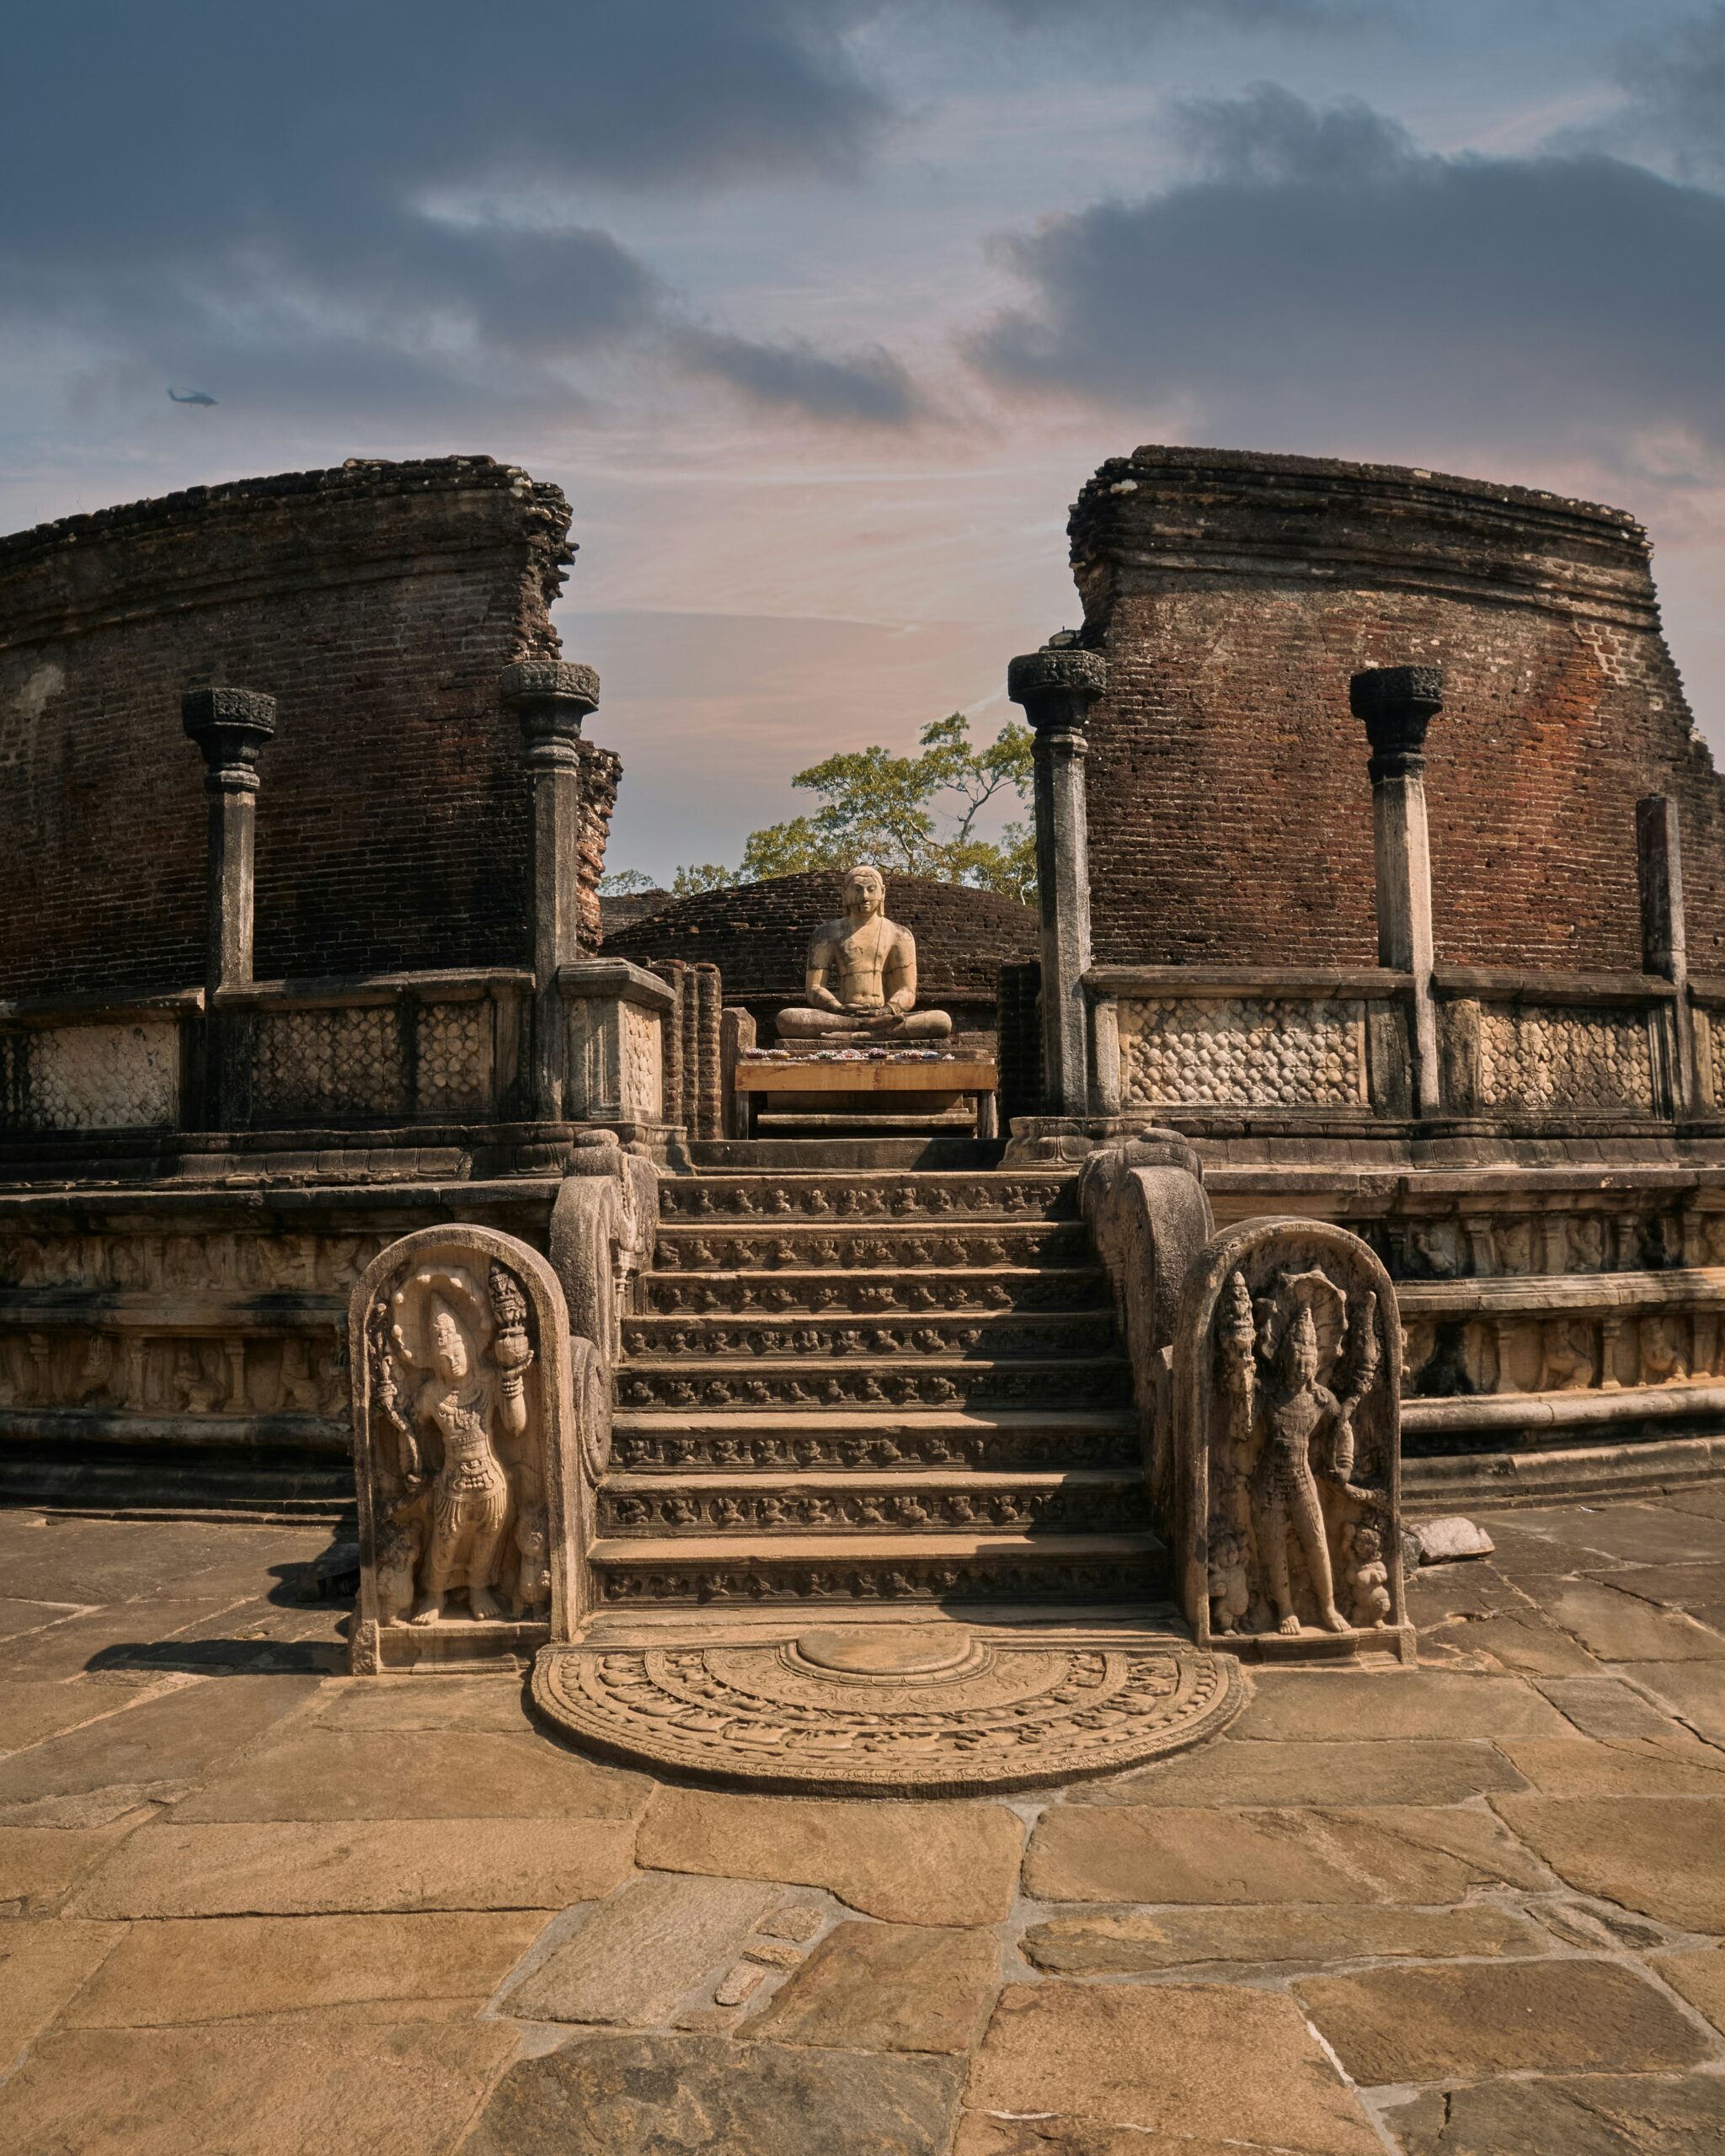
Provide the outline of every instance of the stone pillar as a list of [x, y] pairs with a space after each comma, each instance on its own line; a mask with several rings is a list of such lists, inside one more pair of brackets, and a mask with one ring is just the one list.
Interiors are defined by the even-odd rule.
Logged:
[[185, 692], [180, 702], [184, 730], [204, 755], [208, 807], [206, 866], [206, 992], [211, 1003], [220, 990], [249, 986], [254, 978], [255, 800], [260, 782], [256, 764], [259, 752], [275, 733], [275, 699], [267, 695], [233, 687], [206, 687]]
[[1034, 805], [1040, 924], [1041, 996], [1045, 1113], [1081, 1118], [1091, 1111], [1087, 1019], [1082, 978], [1090, 965], [1089, 877], [1084, 764], [1088, 707], [1106, 689], [1107, 664], [1099, 654], [1073, 646], [1052, 645], [1012, 659], [1008, 670], [1008, 697], [1023, 707], [1034, 731]]
[[502, 700], [521, 722], [533, 793], [531, 894], [533, 960], [536, 989], [531, 1079], [532, 1113], [541, 1120], [561, 1120], [564, 1113], [566, 1030], [558, 976], [560, 968], [578, 963], [580, 889], [581, 724], [599, 703], [599, 675], [590, 666], [559, 660], [531, 659], [505, 667], [499, 683]]
[[275, 733], [275, 701], [271, 696], [234, 687], [211, 686], [186, 691], [180, 701], [184, 728], [204, 755], [207, 803], [206, 942], [201, 1107], [195, 1119], [204, 1127], [222, 1129], [244, 1121], [248, 1111], [245, 1058], [248, 1037], [244, 1014], [222, 1007], [224, 994], [248, 988], [254, 981], [255, 823], [259, 754]]
[[1430, 720], [1442, 708], [1443, 670], [1436, 665], [1370, 669], [1354, 674], [1350, 682], [1351, 710], [1365, 723], [1373, 753], [1368, 767], [1373, 787], [1379, 963], [1412, 975], [1415, 1110], [1420, 1117], [1435, 1116], [1442, 1107], [1434, 1006], [1431, 982], [1434, 958], [1430, 859], [1424, 788], [1424, 741]]
[[1676, 801], [1669, 796], [1651, 796], [1637, 803], [1637, 862], [1644, 971], [1672, 982], [1676, 991], [1672, 1007], [1671, 1088], [1674, 1109], [1680, 1115], [1695, 1113], [1701, 1102], [1694, 1019], [1689, 996], [1685, 920], [1681, 870], [1680, 817]]

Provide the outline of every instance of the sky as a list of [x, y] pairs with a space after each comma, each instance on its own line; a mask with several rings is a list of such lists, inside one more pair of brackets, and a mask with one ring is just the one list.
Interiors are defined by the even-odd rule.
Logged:
[[59, 0], [13, 19], [0, 82], [0, 531], [218, 479], [374, 458], [486, 451], [564, 488], [579, 552], [557, 617], [567, 654], [600, 668], [604, 702], [587, 730], [625, 758], [610, 862], [665, 880], [680, 862], [735, 861], [748, 831], [808, 805], [790, 776], [836, 749], [912, 744], [922, 724], [958, 707], [990, 734], [1007, 719], [1006, 661], [1078, 617], [1063, 536], [1068, 504], [1098, 462], [1150, 440], [1416, 464], [1614, 503], [1649, 526], [1669, 638], [1705, 735], [1725, 733], [1725, 8], [1613, 0]]

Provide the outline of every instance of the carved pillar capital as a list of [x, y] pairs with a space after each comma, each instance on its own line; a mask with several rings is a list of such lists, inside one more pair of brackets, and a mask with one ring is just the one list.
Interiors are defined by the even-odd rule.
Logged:
[[1101, 654], [1076, 646], [1050, 645], [1013, 659], [1008, 664], [1008, 698], [1023, 707], [1028, 720], [1039, 734], [1076, 734], [1079, 751], [1091, 705], [1107, 690], [1107, 663]]
[[1388, 779], [1423, 775], [1424, 741], [1430, 721], [1443, 707], [1443, 669], [1436, 664], [1366, 669], [1354, 673], [1350, 678], [1350, 703], [1353, 713], [1365, 723], [1372, 752], [1368, 771], [1375, 787]]
[[180, 701], [184, 733], [199, 745], [206, 763], [206, 787], [212, 792], [257, 792], [260, 783], [256, 763], [260, 751], [276, 733], [275, 699], [271, 696], [238, 687], [209, 686], [184, 691]]
[[535, 770], [551, 768], [578, 769], [583, 721], [599, 706], [601, 685], [595, 668], [566, 660], [519, 660], [505, 668], [499, 678], [499, 692], [505, 706], [515, 712], [521, 726], [527, 763]]

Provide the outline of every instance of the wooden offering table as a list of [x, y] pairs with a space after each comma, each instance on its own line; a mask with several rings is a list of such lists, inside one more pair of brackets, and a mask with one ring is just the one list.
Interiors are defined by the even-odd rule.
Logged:
[[993, 1063], [978, 1059], [843, 1061], [793, 1057], [784, 1059], [738, 1059], [733, 1074], [740, 1136], [755, 1136], [756, 1118], [764, 1107], [786, 1113], [838, 1116], [890, 1114], [896, 1107], [913, 1114], [937, 1114], [967, 1097], [975, 1098], [977, 1136], [997, 1135], [996, 1102], [999, 1072]]

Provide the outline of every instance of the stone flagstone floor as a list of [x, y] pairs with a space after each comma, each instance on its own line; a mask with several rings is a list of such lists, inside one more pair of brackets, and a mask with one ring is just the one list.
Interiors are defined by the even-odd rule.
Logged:
[[1426, 1665], [1414, 1672], [1261, 1674], [1229, 1736], [1191, 1755], [1044, 1797], [902, 1803], [716, 1795], [585, 1760], [537, 1733], [513, 1678], [345, 1678], [337, 1609], [299, 1601], [321, 1532], [0, 1515], [0, 2148], [17, 2156], [1718, 2156], [1725, 2119], [1725, 1485], [1649, 1500], [1494, 1515], [1496, 1558], [1427, 1572], [1413, 1591]]

